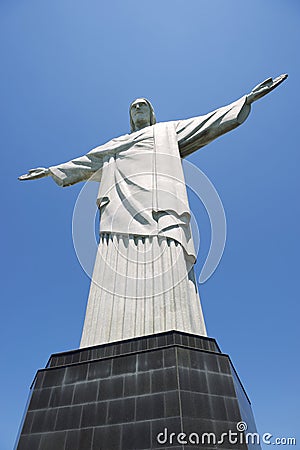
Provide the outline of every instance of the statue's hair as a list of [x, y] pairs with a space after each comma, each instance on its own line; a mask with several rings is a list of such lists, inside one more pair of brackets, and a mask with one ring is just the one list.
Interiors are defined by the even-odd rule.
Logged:
[[134, 102], [135, 104], [136, 100], [144, 100], [148, 105], [150, 109], [150, 125], [154, 125], [156, 122], [156, 118], [155, 114], [154, 109], [150, 101], [145, 98], [138, 98], [131, 102], [129, 109], [130, 123], [131, 132], [137, 131], [136, 130], [134, 123], [132, 119], [131, 112], [131, 108]]

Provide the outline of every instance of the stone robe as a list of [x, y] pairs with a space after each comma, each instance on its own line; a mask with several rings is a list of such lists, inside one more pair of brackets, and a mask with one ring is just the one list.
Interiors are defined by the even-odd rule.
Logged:
[[[250, 111], [250, 106], [246, 104], [246, 96], [233, 103], [203, 116], [183, 120], [159, 123], [112, 140], [71, 161], [50, 168], [53, 179], [61, 186], [68, 186], [81, 181], [90, 180], [101, 181], [97, 201], [100, 211], [100, 241], [88, 303], [81, 345], [83, 347], [172, 329], [206, 335], [204, 322], [192, 268], [196, 258], [190, 227], [190, 213], [181, 159], [189, 155], [244, 122]], [[155, 273], [153, 260], [162, 265], [161, 274]], [[140, 300], [137, 305], [138, 294], [141, 290]], [[143, 264], [143, 274], [138, 272]], [[152, 306], [146, 305], [149, 298]], [[105, 322], [102, 315], [107, 316]]]

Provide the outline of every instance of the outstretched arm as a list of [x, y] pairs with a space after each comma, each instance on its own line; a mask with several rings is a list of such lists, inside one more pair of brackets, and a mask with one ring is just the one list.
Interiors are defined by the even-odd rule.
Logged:
[[266, 95], [278, 86], [287, 78], [286, 73], [274, 79], [270, 78], [259, 84], [247, 95], [229, 105], [218, 109], [204, 116], [196, 117], [175, 123], [179, 148], [181, 157], [185, 157], [197, 150], [208, 144], [218, 137], [232, 130], [244, 122], [250, 113], [251, 104]]
[[132, 144], [126, 135], [119, 138], [113, 139], [105, 144], [95, 148], [85, 155], [62, 164], [45, 168], [42, 167], [29, 170], [28, 173], [19, 177], [20, 181], [29, 180], [34, 180], [45, 177], [51, 176], [58, 185], [63, 187], [72, 185], [78, 182], [89, 180], [96, 181], [100, 181], [101, 175], [101, 171], [105, 158], [127, 149]]
[[226, 106], [220, 108], [204, 116], [195, 117], [190, 119], [179, 121], [176, 126], [177, 138], [181, 157], [183, 158], [205, 146], [222, 135], [232, 130], [244, 122], [250, 113], [251, 106], [246, 101], [246, 95], [240, 99]]
[[97, 157], [88, 153], [88, 154], [65, 163], [47, 168], [40, 168], [32, 169], [26, 174], [19, 177], [20, 181], [29, 180], [34, 180], [46, 177], [51, 176], [58, 185], [63, 187], [72, 185], [78, 182], [87, 180], [91, 178], [96, 181], [100, 181], [102, 164], [103, 162], [103, 157], [99, 156]]

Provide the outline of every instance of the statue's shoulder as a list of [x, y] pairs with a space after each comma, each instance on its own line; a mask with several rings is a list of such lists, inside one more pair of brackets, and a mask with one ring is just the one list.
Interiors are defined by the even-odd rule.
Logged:
[[131, 139], [131, 134], [128, 133], [126, 134], [116, 137], [111, 140], [111, 142], [119, 142], [126, 141], [130, 139]]

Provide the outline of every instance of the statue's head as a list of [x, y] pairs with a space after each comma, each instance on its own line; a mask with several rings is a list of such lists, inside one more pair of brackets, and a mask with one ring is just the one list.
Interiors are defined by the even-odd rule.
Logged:
[[150, 101], [144, 98], [138, 98], [131, 103], [129, 111], [130, 117], [130, 121], [131, 133], [145, 127], [152, 125], [156, 123], [156, 119], [153, 107], [150, 102]]

